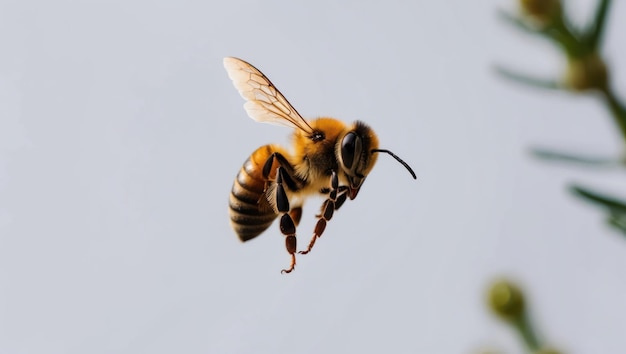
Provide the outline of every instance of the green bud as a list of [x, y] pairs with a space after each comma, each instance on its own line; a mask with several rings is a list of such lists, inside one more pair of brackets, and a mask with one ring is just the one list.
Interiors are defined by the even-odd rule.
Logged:
[[606, 89], [608, 81], [608, 76], [607, 67], [603, 59], [596, 53], [577, 58], [569, 58], [564, 81], [565, 86], [574, 91], [583, 91], [593, 89]]
[[517, 286], [506, 280], [501, 280], [494, 283], [490, 288], [488, 294], [488, 302], [491, 309], [500, 317], [506, 320], [512, 321], [519, 320], [523, 317], [525, 309], [525, 303], [523, 293]]
[[546, 26], [554, 22], [554, 21], [562, 16], [562, 8], [559, 0], [520, 0], [519, 2], [522, 13], [536, 21], [538, 25]]

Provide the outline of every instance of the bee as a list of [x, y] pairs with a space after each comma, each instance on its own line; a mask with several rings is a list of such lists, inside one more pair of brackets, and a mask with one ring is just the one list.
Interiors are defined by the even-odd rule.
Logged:
[[349, 125], [336, 119], [324, 117], [308, 121], [303, 118], [264, 74], [250, 64], [238, 58], [228, 57], [224, 59], [224, 67], [237, 90], [246, 101], [244, 108], [252, 120], [294, 128], [292, 152], [276, 144], [264, 145], [254, 151], [244, 163], [235, 180], [229, 198], [229, 212], [231, 225], [242, 242], [249, 241], [262, 233], [280, 216], [279, 228], [285, 238], [286, 248], [291, 257], [290, 267], [280, 273], [290, 273], [295, 269], [297, 248], [296, 227], [301, 219], [304, 200], [311, 195], [325, 196], [312, 237], [307, 248], [299, 253], [306, 254], [310, 252], [316, 241], [323, 233], [335, 210], [339, 209], [347, 199], [354, 200], [364, 181], [376, 163], [378, 153], [389, 154], [405, 167], [415, 180], [416, 175], [409, 165], [389, 150], [379, 149], [379, 141], [373, 130], [363, 122], [357, 121]]

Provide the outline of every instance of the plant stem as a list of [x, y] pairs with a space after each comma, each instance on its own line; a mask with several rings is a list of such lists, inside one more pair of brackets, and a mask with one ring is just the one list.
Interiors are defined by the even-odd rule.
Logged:
[[623, 138], [626, 143], [626, 108], [620, 101], [611, 88], [607, 86], [603, 89], [601, 91], [612, 114], [615, 121], [620, 129]]
[[549, 89], [554, 90], [562, 88], [561, 84], [556, 80], [545, 79], [533, 77], [518, 73], [503, 67], [499, 66], [495, 66], [496, 73], [500, 75], [509, 80], [513, 81], [529, 86], [545, 89]]
[[538, 351], [541, 347], [540, 341], [537, 337], [535, 332], [528, 318], [527, 314], [525, 313], [513, 322], [515, 326], [522, 337], [526, 345], [530, 352], [534, 352]]
[[545, 31], [549, 36], [555, 40], [556, 44], [560, 45], [570, 58], [573, 57], [579, 57], [589, 50], [583, 45], [582, 45], [578, 35], [574, 33], [565, 21], [565, 18], [559, 16]]
[[594, 20], [592, 23], [591, 28], [587, 31], [587, 35], [586, 42], [591, 48], [596, 49], [600, 48], [602, 39], [605, 26], [607, 13], [610, 6], [611, 0], [600, 0], [596, 13]]

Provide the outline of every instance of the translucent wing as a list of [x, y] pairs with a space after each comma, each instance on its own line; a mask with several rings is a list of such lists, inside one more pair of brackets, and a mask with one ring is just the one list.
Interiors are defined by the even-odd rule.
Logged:
[[313, 130], [306, 121], [299, 114], [263, 73], [250, 64], [240, 59], [232, 57], [226, 57], [224, 60], [224, 66], [230, 78], [242, 97], [247, 101], [244, 105], [245, 110], [251, 118], [259, 122], [265, 122], [289, 127], [302, 130], [312, 135]]

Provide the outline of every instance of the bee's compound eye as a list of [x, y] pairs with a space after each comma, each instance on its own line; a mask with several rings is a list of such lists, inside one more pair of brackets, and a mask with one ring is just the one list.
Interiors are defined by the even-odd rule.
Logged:
[[361, 146], [361, 141], [360, 137], [353, 132], [348, 132], [342, 140], [341, 153], [341, 157], [343, 164], [348, 170], [352, 170], [354, 162], [355, 156], [358, 156], [360, 154]]

